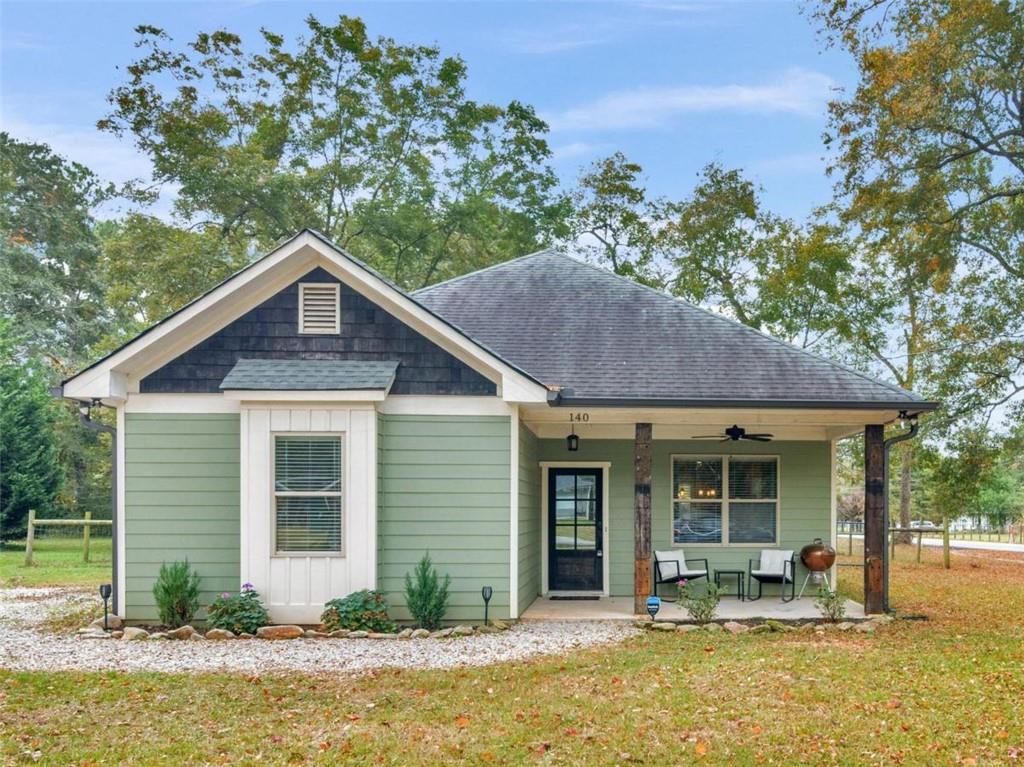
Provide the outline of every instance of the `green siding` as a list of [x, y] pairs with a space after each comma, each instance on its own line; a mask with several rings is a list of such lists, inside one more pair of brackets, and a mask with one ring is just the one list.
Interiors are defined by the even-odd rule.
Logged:
[[187, 559], [202, 577], [201, 604], [208, 604], [218, 592], [238, 589], [240, 578], [240, 418], [235, 414], [128, 414], [125, 421], [125, 510], [126, 560], [123, 567], [126, 579], [126, 616], [132, 620], [157, 620], [157, 615], [151, 589], [162, 563]]
[[490, 615], [500, 617], [509, 615], [510, 521], [510, 418], [479, 416], [388, 416], [379, 418], [378, 588], [387, 594], [395, 618], [408, 619], [403, 596], [403, 578], [428, 549], [438, 572], [452, 576], [447, 621], [481, 621], [483, 608], [480, 590], [485, 584], [494, 588]]
[[[830, 446], [828, 442], [781, 441], [764, 444], [658, 440], [652, 443], [652, 540], [654, 549], [671, 549], [670, 456], [674, 454], [767, 454], [779, 456], [781, 535], [780, 548], [797, 550], [817, 536], [829, 541], [831, 507]], [[540, 440], [540, 461], [611, 461], [608, 514], [611, 594], [615, 596], [627, 596], [633, 594], [633, 445], [631, 440], [593, 440], [583, 437], [577, 453], [567, 454], [564, 440]], [[761, 546], [683, 546], [690, 558], [707, 558], [710, 569], [747, 569], [748, 558], [757, 558]], [[798, 561], [798, 578], [803, 579], [802, 567]], [[773, 587], [765, 585], [765, 592], [770, 593]]]
[[519, 461], [518, 474], [519, 490], [518, 531], [518, 609], [520, 615], [536, 599], [541, 589], [540, 569], [541, 559], [540, 471], [538, 461], [538, 438], [524, 425], [519, 426]]

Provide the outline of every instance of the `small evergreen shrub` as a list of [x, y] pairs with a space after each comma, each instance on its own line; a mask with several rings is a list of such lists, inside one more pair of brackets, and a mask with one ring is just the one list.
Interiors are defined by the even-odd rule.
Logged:
[[166, 562], [162, 564], [153, 588], [153, 593], [161, 623], [170, 628], [178, 628], [191, 622], [199, 607], [200, 577], [190, 566], [187, 559], [168, 565]]
[[845, 599], [836, 592], [823, 586], [819, 590], [818, 595], [814, 603], [826, 619], [832, 622], [837, 622], [841, 620], [845, 617], [846, 611]]
[[429, 553], [425, 553], [415, 568], [413, 575], [406, 573], [404, 593], [407, 607], [419, 627], [431, 630], [439, 629], [447, 608], [449, 594], [450, 576], [446, 574], [442, 583], [432, 563]]
[[714, 583], [706, 582], [706, 587], [701, 594], [697, 594], [692, 585], [693, 584], [682, 578], [678, 583], [678, 603], [686, 609], [692, 620], [700, 624], [708, 623], [714, 618], [720, 599], [720, 590]]
[[397, 630], [396, 624], [388, 617], [388, 604], [382, 593], [371, 590], [361, 590], [339, 599], [333, 599], [326, 603], [320, 619], [326, 632], [344, 629], [352, 631], [358, 630], [382, 633], [390, 633]]
[[230, 630], [236, 634], [246, 633], [253, 634], [261, 627], [269, 624], [269, 616], [255, 588], [249, 582], [242, 586], [240, 593], [233, 595], [226, 591], [217, 597], [207, 610], [209, 624], [214, 628]]

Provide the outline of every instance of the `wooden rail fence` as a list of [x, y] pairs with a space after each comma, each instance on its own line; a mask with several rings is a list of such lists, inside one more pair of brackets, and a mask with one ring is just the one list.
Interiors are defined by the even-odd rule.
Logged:
[[35, 509], [29, 509], [25, 556], [25, 566], [33, 566], [33, 550], [35, 534], [35, 528], [43, 526], [83, 526], [82, 542], [83, 550], [83, 562], [88, 563], [89, 559], [90, 531], [92, 526], [112, 526], [112, 520], [93, 520], [90, 512], [85, 512], [84, 519], [37, 519]]
[[[895, 561], [896, 551], [897, 535], [901, 533], [917, 534], [916, 553], [916, 561], [920, 564], [922, 553], [922, 541], [925, 534], [933, 534], [938, 533], [942, 535], [943, 547], [943, 561], [945, 570], [950, 568], [950, 535], [947, 520], [942, 527], [931, 527], [927, 528], [917, 527], [889, 527], [890, 561]], [[853, 525], [846, 524], [843, 532], [847, 537], [847, 555], [853, 555], [853, 540], [855, 533], [862, 534], [862, 530], [856, 532]]]

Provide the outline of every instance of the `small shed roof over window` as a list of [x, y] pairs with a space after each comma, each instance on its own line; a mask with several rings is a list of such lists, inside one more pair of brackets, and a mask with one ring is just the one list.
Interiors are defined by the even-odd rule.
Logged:
[[306, 391], [369, 390], [389, 390], [400, 362], [393, 361], [243, 359], [237, 362], [219, 385], [222, 390]]

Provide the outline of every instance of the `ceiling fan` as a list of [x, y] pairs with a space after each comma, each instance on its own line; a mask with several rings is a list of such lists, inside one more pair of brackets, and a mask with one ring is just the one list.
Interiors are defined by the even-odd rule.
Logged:
[[745, 429], [735, 424], [725, 429], [723, 439], [721, 434], [713, 435], [703, 435], [695, 436], [694, 439], [718, 439], [722, 442], [731, 441], [738, 441], [742, 439], [767, 442], [773, 438], [773, 435], [768, 433], [747, 433]]

